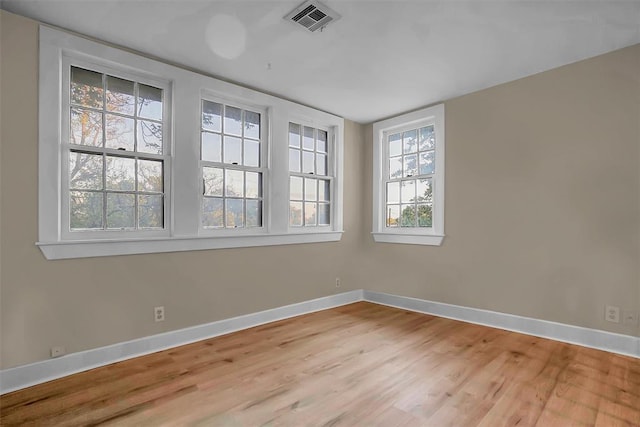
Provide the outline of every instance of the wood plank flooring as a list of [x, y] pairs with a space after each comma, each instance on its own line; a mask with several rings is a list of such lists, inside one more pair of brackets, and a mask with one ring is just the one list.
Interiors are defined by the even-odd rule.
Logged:
[[544, 339], [362, 302], [282, 321], [99, 368], [12, 393], [0, 396], [0, 426], [41, 425], [61, 426], [94, 425], [123, 426], [579, 426], [640, 426], [640, 360]]

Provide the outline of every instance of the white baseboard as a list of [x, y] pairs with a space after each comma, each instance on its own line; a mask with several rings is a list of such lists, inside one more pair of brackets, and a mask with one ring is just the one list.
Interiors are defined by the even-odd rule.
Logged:
[[537, 319], [473, 308], [377, 292], [364, 290], [363, 295], [365, 301], [408, 310], [472, 323], [516, 332], [578, 345], [633, 357], [640, 358], [640, 338], [631, 336]]
[[250, 314], [133, 340], [108, 346], [70, 354], [54, 359], [50, 359], [0, 371], [0, 394], [6, 393], [98, 367], [206, 339], [264, 324], [360, 301], [365, 301], [408, 310], [512, 331], [640, 358], [640, 338], [636, 337], [491, 311], [365, 290], [356, 290]]
[[98, 367], [171, 348], [284, 319], [348, 304], [362, 300], [363, 290], [356, 290], [263, 311], [169, 332], [66, 355], [58, 358], [41, 361], [0, 371], [0, 394], [6, 393]]

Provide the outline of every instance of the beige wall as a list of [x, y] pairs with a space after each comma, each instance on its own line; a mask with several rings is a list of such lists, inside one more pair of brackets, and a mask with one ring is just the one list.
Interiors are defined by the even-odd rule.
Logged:
[[[335, 276], [342, 278], [340, 291], [352, 289], [357, 272], [350, 267], [349, 255], [357, 251], [362, 239], [355, 232], [362, 203], [360, 192], [362, 162], [362, 127], [352, 122], [345, 122], [345, 161], [354, 167], [345, 170], [345, 232], [342, 241], [333, 243], [144, 255], [53, 261], [47, 261], [35, 245], [37, 238], [37, 63], [37, 23], [2, 11], [1, 112], [2, 188], [1, 297], [2, 369], [48, 358], [49, 347], [63, 344], [68, 352], [75, 352], [158, 333], [324, 296], [336, 293]], [[152, 322], [152, 309], [158, 305], [165, 305], [167, 320], [161, 324]]]
[[[640, 45], [446, 102], [447, 155], [446, 238], [442, 248], [372, 243], [371, 236], [371, 127], [345, 122], [345, 233], [341, 242], [319, 244], [50, 261], [46, 261], [34, 244], [37, 239], [37, 23], [0, 11], [2, 50], [0, 73], [0, 222], [3, 237], [0, 242], [1, 368], [6, 368], [46, 359], [51, 345], [64, 345], [70, 353], [335, 293], [334, 277], [342, 277], [342, 290], [363, 288], [510, 313], [629, 334], [638, 330], [602, 322], [604, 303], [640, 310], [640, 125]], [[152, 306], [165, 305], [168, 319], [159, 325], [151, 321]]]
[[[372, 289], [408, 296], [520, 315], [628, 334], [637, 333], [637, 328], [603, 321], [604, 305], [611, 304], [626, 309], [640, 310], [640, 131], [640, 45], [628, 48], [464, 96], [445, 102], [446, 128], [446, 174], [445, 239], [442, 247], [420, 247], [374, 243], [370, 237], [362, 255], [363, 281]], [[366, 132], [366, 181], [371, 177], [372, 131], [369, 125]], [[365, 203], [365, 213], [371, 202], [369, 191]]]

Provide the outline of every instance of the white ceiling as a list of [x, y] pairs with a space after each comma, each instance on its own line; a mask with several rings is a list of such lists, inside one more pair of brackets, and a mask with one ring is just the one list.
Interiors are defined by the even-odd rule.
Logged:
[[450, 0], [402, 1], [360, 0], [324, 0], [326, 4], [342, 15], [342, 19], [330, 25], [322, 32], [311, 33], [281, 18], [303, 0], [218, 1], [184, 0], [165, 1], [149, 0], [3, 0], [3, 9], [133, 49], [231, 81], [277, 95], [363, 123], [373, 121], [640, 42], [640, 1], [601, 0], [597, 1]]

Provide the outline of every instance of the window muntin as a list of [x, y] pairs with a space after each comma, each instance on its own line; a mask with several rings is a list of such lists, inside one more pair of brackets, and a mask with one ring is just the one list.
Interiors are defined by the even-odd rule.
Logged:
[[84, 68], [71, 65], [70, 71], [67, 151], [65, 155], [68, 174], [63, 175], [68, 197], [67, 211], [68, 231], [73, 232], [106, 230], [111, 231], [161, 230], [165, 228], [165, 200], [164, 177], [165, 159], [163, 141], [163, 89]]
[[433, 124], [422, 127], [385, 135], [386, 151], [388, 155], [388, 168], [385, 181], [385, 226], [389, 228], [404, 227], [424, 227], [431, 228], [433, 224], [433, 179], [435, 172], [435, 130]]
[[227, 228], [260, 228], [263, 223], [263, 171], [261, 157], [263, 143], [261, 138], [262, 132], [262, 113], [204, 99], [202, 103], [201, 136], [201, 155], [203, 192], [201, 214], [201, 226], [206, 229]]
[[289, 226], [294, 227], [316, 227], [329, 226], [331, 222], [331, 187], [332, 177], [329, 170], [329, 135], [328, 131], [289, 122], [289, 169], [290, 173], [289, 182], [290, 191], [289, 202]]

